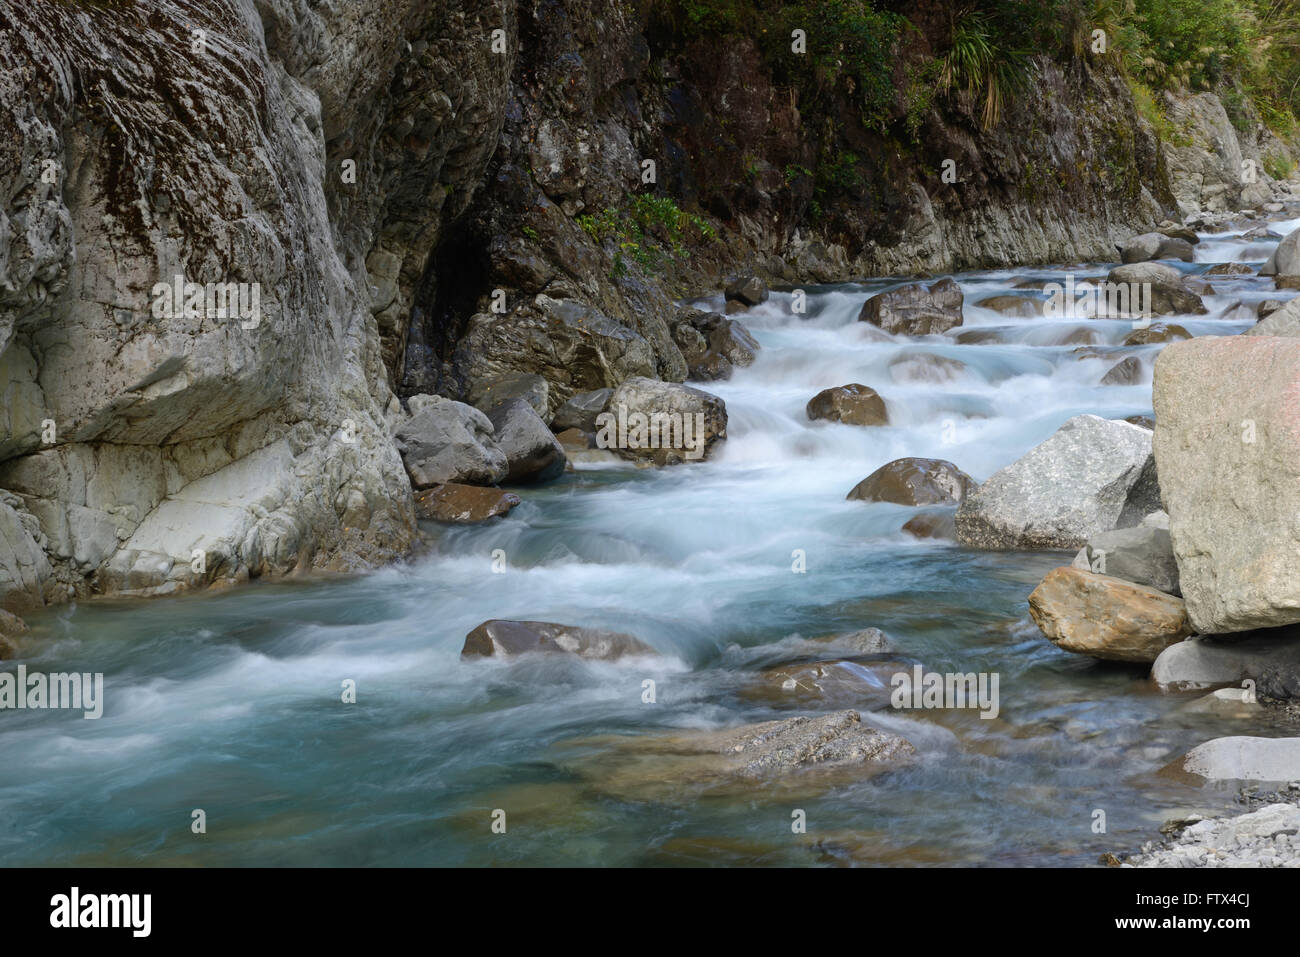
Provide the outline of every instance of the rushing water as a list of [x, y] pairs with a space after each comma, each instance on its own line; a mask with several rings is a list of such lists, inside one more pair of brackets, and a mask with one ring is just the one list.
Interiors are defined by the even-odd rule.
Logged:
[[[0, 864], [369, 865], [610, 864], [1085, 864], [1148, 839], [1177, 808], [1223, 808], [1231, 793], [1193, 791], [1152, 774], [1184, 749], [1221, 733], [1279, 733], [1262, 719], [1226, 724], [1185, 709], [1194, 696], [1162, 696], [1147, 686], [1145, 669], [1105, 665], [1057, 651], [1027, 619], [1026, 597], [1046, 571], [1072, 556], [1046, 553], [980, 553], [900, 532], [912, 509], [844, 500], [849, 488], [880, 465], [906, 455], [948, 458], [981, 481], [1084, 411], [1115, 418], [1150, 412], [1152, 346], [1080, 356], [1079, 346], [1118, 347], [1130, 322], [1011, 319], [972, 304], [1026, 280], [1063, 281], [1064, 270], [1026, 269], [956, 275], [967, 297], [965, 325], [946, 336], [895, 339], [855, 319], [863, 301], [889, 281], [808, 288], [808, 314], [795, 317], [783, 292], [743, 318], [764, 349], [753, 366], [707, 388], [727, 401], [730, 437], [712, 461], [670, 469], [584, 468], [545, 488], [520, 490], [525, 503], [488, 526], [435, 528], [432, 553], [409, 564], [350, 579], [255, 585], [214, 595], [68, 606], [32, 616], [31, 670], [105, 672], [104, 718], [49, 710], [0, 714]], [[865, 719], [910, 737], [923, 755], [907, 768], [798, 796], [797, 803], [765, 787], [698, 798], [671, 782], [651, 801], [601, 786], [602, 748], [595, 735], [725, 727], [798, 713], [750, 693], [758, 667], [779, 660], [790, 639], [869, 627], [884, 628], [905, 658], [935, 671], [999, 672], [1001, 711], [996, 719], [864, 710]], [[459, 659], [465, 633], [488, 617], [540, 619], [634, 632], [664, 656], [609, 664], [543, 656], [510, 662]], [[818, 390], [852, 381], [870, 385], [887, 398], [892, 425], [873, 429], [807, 421], [803, 406]], [[1234, 304], [1272, 297], [1271, 280], [1215, 277], [1208, 318], [1173, 317], [1195, 334], [1236, 334], [1254, 320], [1220, 319]], [[1232, 232], [1202, 242], [1190, 273], [1222, 261], [1263, 262], [1277, 241], [1248, 243]], [[1100, 377], [1126, 353], [1144, 358], [1144, 384], [1101, 387]], [[940, 383], [921, 379], [927, 354], [958, 359], [965, 366]], [[791, 834], [791, 807], [806, 810], [808, 834]], [[207, 812], [207, 834], [191, 833], [193, 809]], [[496, 808], [508, 813], [505, 835], [489, 828]], [[1108, 834], [1093, 834], [1094, 809], [1105, 810]], [[341, 703], [344, 680], [356, 681], [357, 703]], [[656, 702], [642, 703], [642, 681], [656, 681]], [[1076, 278], [1105, 276], [1100, 265], [1074, 268]], [[792, 572], [794, 550], [806, 553], [807, 573]], [[508, 556], [505, 573], [492, 572], [494, 549]]]

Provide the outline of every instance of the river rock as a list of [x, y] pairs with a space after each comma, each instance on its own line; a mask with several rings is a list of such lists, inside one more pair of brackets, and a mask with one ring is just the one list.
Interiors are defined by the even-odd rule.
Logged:
[[53, 584], [51, 566], [42, 545], [42, 534], [34, 516], [25, 510], [19, 497], [0, 492], [0, 608], [15, 612], [42, 606]]
[[1080, 551], [1072, 564], [1075, 568], [1144, 585], [1174, 596], [1179, 596], [1178, 569], [1167, 528], [1145, 525], [1116, 529], [1095, 535]]
[[1257, 693], [1276, 698], [1300, 698], [1300, 631], [1292, 627], [1229, 635], [1196, 637], [1169, 648], [1158, 657], [1152, 668], [1151, 679], [1163, 691], [1178, 691], [1210, 688], [1227, 685], [1240, 686], [1247, 678], [1255, 683]]
[[1193, 244], [1185, 239], [1170, 237], [1158, 232], [1151, 232], [1136, 236], [1117, 246], [1123, 263], [1128, 264], [1157, 260], [1176, 259], [1192, 263], [1194, 257]]
[[1151, 663], [1166, 648], [1192, 634], [1192, 629], [1181, 600], [1143, 585], [1070, 567], [1061, 567], [1051, 571], [1029, 597], [1030, 615], [1046, 637], [1063, 650], [1107, 660]]
[[1272, 336], [1286, 338], [1300, 338], [1300, 297], [1290, 301], [1261, 319], [1256, 325], [1244, 332], [1245, 336]]
[[736, 301], [747, 307], [760, 304], [769, 298], [769, 291], [763, 280], [756, 276], [751, 276], [738, 277], [726, 285], [724, 292], [724, 297], [727, 302]]
[[1201, 784], [1224, 782], [1253, 781], [1284, 783], [1300, 779], [1300, 737], [1270, 738], [1247, 736], [1229, 736], [1211, 740], [1194, 748], [1162, 769], [1164, 775]]
[[810, 420], [822, 419], [852, 425], [869, 426], [889, 424], [885, 401], [875, 390], [860, 384], [849, 384], [823, 390], [811, 399], [806, 406], [806, 414]]
[[952, 463], [945, 460], [909, 457], [895, 460], [881, 467], [857, 484], [847, 495], [847, 499], [874, 502], [887, 502], [909, 506], [960, 503], [976, 485], [973, 479]]
[[719, 442], [726, 438], [727, 414], [723, 400], [712, 394], [684, 385], [633, 376], [617, 387], [611, 397], [606, 411], [597, 420], [597, 448], [612, 450], [624, 458], [652, 462], [657, 465], [678, 464], [707, 458]]
[[564, 450], [545, 423], [528, 403], [521, 399], [511, 399], [491, 410], [488, 415], [494, 429], [495, 441], [507, 458], [508, 471], [503, 481], [514, 484], [537, 483], [549, 481], [560, 476], [565, 470], [566, 459]]
[[513, 399], [522, 399], [544, 420], [548, 415], [548, 399], [549, 389], [546, 379], [534, 373], [508, 373], [489, 380], [470, 390], [468, 403], [489, 415], [492, 409]]
[[943, 279], [929, 286], [919, 283], [914, 283], [880, 293], [867, 300], [860, 312], [858, 320], [869, 322], [892, 334], [919, 335], [940, 334], [962, 324], [963, 295], [957, 283], [950, 279]]
[[1151, 290], [1150, 312], [1157, 315], [1185, 314], [1192, 315], [1202, 315], [1208, 312], [1201, 298], [1189, 285], [1183, 274], [1177, 268], [1154, 262], [1145, 262], [1121, 266], [1111, 270], [1106, 281], [1111, 284], [1150, 284]]
[[1100, 385], [1131, 385], [1140, 383], [1143, 377], [1143, 364], [1136, 356], [1129, 356], [1108, 370], [1101, 380]]
[[503, 480], [509, 472], [507, 456], [495, 441], [493, 424], [486, 415], [474, 407], [438, 396], [418, 395], [409, 400], [412, 415], [397, 430], [395, 437], [413, 487], [419, 489], [445, 483], [492, 484]]
[[1236, 632], [1300, 622], [1300, 577], [1295, 574], [1296, 539], [1300, 534], [1300, 421], [1295, 396], [1300, 389], [1300, 341], [1273, 337], [1201, 337], [1166, 347], [1156, 362], [1153, 397], [1157, 421], [1154, 446], [1182, 589], [1192, 621], [1201, 633]]
[[[1184, 868], [1201, 867], [1226, 868], [1295, 867], [1300, 864], [1300, 843], [1295, 836], [1300, 826], [1300, 808], [1294, 803], [1275, 801], [1256, 810], [1217, 818], [1192, 820], [1161, 847], [1149, 842], [1143, 845], [1142, 853], [1128, 857], [1123, 866], [1146, 868]], [[1200, 784], [1205, 779], [1197, 776], [1191, 780]], [[1174, 771], [1175, 776], [1183, 777], [1182, 771]]]
[[952, 382], [962, 377], [967, 372], [968, 366], [960, 360], [925, 351], [911, 351], [900, 354], [889, 362], [890, 377], [896, 382], [919, 382], [937, 384]]
[[1287, 305], [1288, 300], [1265, 300], [1258, 303], [1257, 310], [1257, 318], [1262, 321], [1282, 309]]
[[917, 538], [951, 540], [956, 538], [955, 514], [953, 510], [923, 512], [912, 517], [901, 527], [903, 531]]
[[[1042, 300], [1026, 296], [1008, 295], [998, 295], [978, 301], [974, 305], [997, 312], [1003, 315], [1025, 318], [1035, 318], [1043, 315], [1044, 311]], [[1041, 289], [1041, 284], [1035, 287]]]
[[694, 380], [716, 380], [730, 378], [735, 367], [746, 367], [752, 364], [760, 345], [738, 321], [728, 319], [721, 315], [692, 309], [682, 309], [676, 316], [673, 327], [673, 337], [688, 365], [688, 377]]
[[1146, 326], [1135, 327], [1125, 338], [1121, 344], [1127, 347], [1179, 341], [1192, 338], [1191, 333], [1183, 326], [1177, 323], [1153, 322]]
[[1260, 270], [1260, 276], [1300, 278], [1300, 228], [1288, 234], [1280, 243], [1265, 265]]
[[612, 388], [603, 388], [574, 395], [559, 408], [552, 420], [551, 427], [554, 432], [561, 432], [572, 429], [593, 433], [597, 430], [596, 419], [605, 410], [614, 391]]
[[630, 635], [602, 630], [538, 621], [488, 620], [479, 625], [467, 635], [461, 657], [509, 657], [532, 652], [565, 653], [593, 659], [613, 660], [626, 656], [649, 655], [657, 654], [654, 649]]
[[1250, 266], [1243, 263], [1237, 263], [1222, 263], [1216, 264], [1206, 271], [1203, 275], [1208, 276], [1247, 276], [1254, 275], [1254, 269]]
[[15, 657], [17, 653], [16, 639], [27, 632], [27, 627], [24, 621], [16, 615], [0, 608], [0, 661]]
[[909, 671], [908, 667], [899, 663], [867, 658], [843, 658], [820, 661], [779, 663], [765, 667], [759, 672], [753, 685], [742, 692], [743, 698], [760, 701], [770, 706], [826, 709], [851, 707], [862, 710], [876, 710], [890, 707], [891, 681], [893, 674]]
[[968, 546], [987, 549], [1078, 549], [1093, 536], [1116, 527], [1151, 455], [1152, 433], [1136, 425], [1083, 414], [1067, 421], [1057, 432], [1014, 463], [997, 472], [964, 499], [956, 515], [957, 540]]
[[497, 516], [505, 515], [522, 501], [517, 495], [499, 489], [450, 483], [434, 486], [415, 495], [416, 516], [421, 519], [461, 524], [479, 523]]

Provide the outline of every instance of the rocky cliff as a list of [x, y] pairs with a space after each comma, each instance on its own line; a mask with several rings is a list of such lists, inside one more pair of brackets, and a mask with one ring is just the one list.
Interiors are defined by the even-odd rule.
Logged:
[[[415, 537], [411, 490], [393, 439], [409, 396], [429, 392], [466, 400], [512, 372], [540, 373], [551, 412], [575, 393], [640, 376], [683, 381], [687, 364], [670, 331], [675, 297], [712, 290], [737, 271], [791, 284], [994, 264], [1113, 258], [1113, 243], [1184, 207], [1232, 201], [1214, 176], [1171, 190], [1169, 151], [1138, 113], [1115, 65], [1083, 55], [1034, 61], [1034, 80], [987, 130], [973, 102], [916, 100], [908, 65], [943, 42], [939, 3], [907, 4], [914, 26], [903, 34], [883, 119], [864, 121], [849, 82], [821, 79], [815, 91], [790, 81], [757, 40], [736, 36], [724, 44], [678, 32], [660, 4], [561, 0], [499, 5], [476, 0], [392, 0], [321, 5], [310, 0], [0, 0], [0, 490], [0, 607], [21, 608], [96, 593], [154, 593], [304, 570], [361, 568], [405, 554]], [[1200, 166], [1226, 178], [1244, 149], [1225, 142], [1211, 103], [1188, 121], [1213, 130], [1178, 154], [1178, 169]]]

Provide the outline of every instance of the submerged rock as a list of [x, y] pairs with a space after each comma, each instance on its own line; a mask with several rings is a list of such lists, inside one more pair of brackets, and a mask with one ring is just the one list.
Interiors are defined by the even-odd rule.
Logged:
[[854, 383], [825, 389], [810, 400], [806, 407], [806, 414], [811, 421], [821, 419], [853, 425], [868, 426], [889, 424], [885, 401], [875, 390], [863, 385]]
[[[1004, 315], [1025, 318], [1036, 318], [1044, 315], [1044, 305], [1042, 300], [1033, 297], [1012, 295], [997, 295], [979, 301], [973, 304], [981, 308], [989, 309]], [[1033, 288], [1042, 288], [1040, 283]]]
[[461, 524], [479, 523], [494, 517], [505, 515], [522, 501], [517, 495], [494, 488], [449, 483], [432, 487], [415, 495], [416, 518]]
[[869, 322], [892, 334], [920, 335], [939, 334], [962, 324], [963, 295], [957, 283], [950, 279], [944, 279], [929, 286], [919, 283], [910, 284], [878, 294], [866, 300], [857, 320]]
[[1057, 432], [1014, 463], [997, 472], [966, 497], [956, 515], [958, 541], [969, 546], [988, 549], [1078, 549], [1091, 537], [1116, 527], [1151, 455], [1152, 432], [1130, 423], [1081, 414], [1069, 420]]
[[1237, 632], [1300, 622], [1300, 578], [1295, 572], [1297, 524], [1300, 520], [1300, 422], [1295, 397], [1300, 390], [1300, 341], [1285, 338], [1233, 336], [1195, 339], [1166, 347], [1156, 362], [1153, 396], [1157, 420], [1154, 445], [1183, 594], [1196, 629], [1203, 633]]
[[887, 502], [904, 505], [958, 504], [977, 486], [973, 479], [952, 463], [945, 460], [909, 457], [895, 460], [881, 467], [859, 483], [845, 497], [850, 500]]
[[586, 658], [612, 660], [627, 656], [658, 654], [654, 649], [633, 636], [621, 633], [539, 621], [522, 621], [493, 619], [482, 623], [467, 635], [461, 657], [509, 657], [532, 652], [565, 653]]
[[902, 527], [902, 531], [921, 539], [937, 539], [952, 540], [956, 538], [955, 511], [951, 510], [923, 512], [910, 518]]
[[1063, 567], [1052, 570], [1029, 597], [1030, 615], [1046, 637], [1064, 650], [1106, 660], [1153, 663], [1164, 649], [1193, 633], [1182, 600], [1148, 587], [1071, 567]]
[[907, 671], [907, 666], [894, 662], [851, 657], [825, 660], [781, 663], [767, 666], [759, 672], [754, 685], [742, 692], [743, 697], [779, 707], [881, 709], [890, 707], [891, 681], [894, 674]]
[[413, 487], [419, 489], [446, 483], [493, 484], [504, 479], [509, 471], [507, 456], [496, 444], [492, 423], [486, 415], [474, 407], [438, 396], [420, 395], [409, 400], [413, 415], [396, 431], [396, 440]]

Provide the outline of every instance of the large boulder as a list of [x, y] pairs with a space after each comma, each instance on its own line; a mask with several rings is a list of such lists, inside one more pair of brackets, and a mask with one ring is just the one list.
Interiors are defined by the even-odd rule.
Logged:
[[485, 413], [490, 413], [492, 409], [513, 399], [521, 399], [527, 402], [539, 416], [548, 417], [548, 382], [542, 377], [534, 373], [510, 372], [476, 384], [469, 392], [469, 403]]
[[1083, 414], [1067, 421], [1057, 432], [1014, 463], [997, 472], [965, 498], [955, 517], [959, 542], [983, 549], [1078, 549], [1093, 536], [1115, 528], [1140, 480], [1151, 454], [1152, 432], [1133, 424]]
[[1284, 278], [1300, 278], [1300, 228], [1288, 234], [1280, 243], [1265, 265], [1260, 269], [1260, 275]]
[[507, 401], [491, 410], [488, 415], [494, 430], [494, 440], [507, 457], [508, 471], [503, 481], [514, 484], [541, 483], [559, 477], [565, 470], [566, 458], [563, 448], [545, 423], [525, 400], [516, 398]]
[[1182, 589], [1193, 624], [1202, 633], [1236, 632], [1300, 622], [1300, 578], [1294, 571], [1300, 524], [1300, 341], [1273, 337], [1200, 337], [1168, 346], [1156, 361], [1153, 394], [1156, 422], [1154, 447]]
[[1181, 600], [1148, 587], [1072, 567], [1061, 567], [1051, 571], [1029, 597], [1030, 615], [1046, 637], [1064, 650], [1106, 660], [1151, 663], [1168, 647], [1193, 633]]
[[944, 279], [929, 286], [919, 283], [914, 283], [880, 293], [868, 299], [860, 311], [858, 320], [869, 322], [892, 334], [919, 335], [940, 334], [963, 323], [963, 295], [957, 283], [950, 279]]
[[43, 605], [52, 583], [52, 570], [41, 541], [41, 532], [33, 515], [21, 510], [22, 502], [18, 497], [0, 493], [0, 609], [19, 611]]
[[846, 499], [874, 502], [886, 502], [910, 506], [945, 504], [950, 505], [958, 504], [977, 486], [973, 479], [948, 460], [908, 457], [889, 462], [858, 483], [847, 495]]
[[1277, 698], [1300, 698], [1300, 632], [1293, 628], [1281, 628], [1234, 635], [1196, 637], [1170, 647], [1159, 656], [1153, 665], [1151, 676], [1153, 682], [1164, 691], [1196, 690], [1231, 685], [1239, 686], [1246, 680], [1252, 680], [1259, 694]]
[[1157, 260], [1175, 259], [1190, 262], [1194, 260], [1194, 249], [1192, 243], [1182, 238], [1173, 238], [1157, 232], [1138, 235], [1117, 246], [1123, 263], [1128, 264]]
[[510, 470], [506, 453], [495, 443], [493, 423], [485, 414], [474, 407], [438, 396], [420, 395], [411, 397], [409, 404], [412, 414], [396, 431], [396, 440], [413, 487], [419, 490], [444, 483], [494, 484], [505, 479]]
[[751, 275], [737, 278], [728, 283], [724, 290], [724, 299], [728, 302], [737, 302], [746, 307], [757, 305], [769, 299], [769, 290], [761, 278]]
[[1247, 736], [1230, 736], [1211, 740], [1194, 748], [1162, 769], [1162, 773], [1168, 776], [1201, 784], [1224, 782], [1254, 781], [1279, 783], [1300, 780], [1300, 737], [1270, 738]]
[[1173, 552], [1168, 529], [1156, 526], [1140, 525], [1135, 527], [1115, 529], [1095, 535], [1080, 551], [1073, 562], [1073, 567], [1147, 586], [1171, 595], [1179, 596], [1177, 563]]
[[727, 413], [724, 402], [718, 397], [692, 387], [640, 377], [633, 377], [620, 384], [611, 396], [606, 411], [597, 417], [596, 446], [633, 460], [649, 460], [659, 465], [698, 461], [708, 457], [719, 442], [726, 438]]
[[533, 652], [564, 653], [586, 658], [612, 660], [627, 656], [656, 654], [655, 650], [633, 636], [621, 633], [538, 621], [487, 620], [467, 634], [461, 657], [510, 657]]
[[826, 389], [816, 395], [807, 403], [806, 414], [811, 421], [821, 419], [854, 425], [867, 426], [888, 424], [888, 415], [884, 399], [873, 389], [864, 385], [855, 383]]

